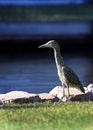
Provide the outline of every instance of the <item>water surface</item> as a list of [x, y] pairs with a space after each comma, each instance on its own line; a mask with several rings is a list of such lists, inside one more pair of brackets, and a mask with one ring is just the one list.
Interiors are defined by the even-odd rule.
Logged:
[[[30, 92], [37, 93], [48, 92], [54, 87], [57, 85], [61, 85], [61, 83], [59, 80], [57, 73], [57, 71], [53, 55], [46, 56], [46, 55], [42, 53], [40, 54], [33, 54], [32, 56], [26, 57], [23, 56], [21, 59], [21, 57], [13, 58], [0, 57], [0, 93], [4, 93], [17, 90]], [[83, 85], [86, 86], [93, 81], [92, 76], [93, 78], [93, 70], [92, 68], [93, 60], [91, 57], [83, 56], [72, 55], [68, 54], [64, 54], [64, 59], [66, 63], [67, 64], [76, 72], [80, 79]]]

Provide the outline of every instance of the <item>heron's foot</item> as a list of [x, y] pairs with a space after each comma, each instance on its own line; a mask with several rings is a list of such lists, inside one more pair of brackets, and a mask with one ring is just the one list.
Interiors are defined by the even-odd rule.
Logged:
[[61, 99], [62, 102], [66, 102], [68, 99], [68, 98], [65, 94]]
[[65, 102], [70, 100], [74, 95], [68, 95], [70, 96], [64, 95], [61, 99], [61, 101]]
[[67, 95], [67, 99], [68, 101], [75, 95], [69, 95], [68, 97]]
[[68, 97], [69, 101], [74, 95], [69, 95]]

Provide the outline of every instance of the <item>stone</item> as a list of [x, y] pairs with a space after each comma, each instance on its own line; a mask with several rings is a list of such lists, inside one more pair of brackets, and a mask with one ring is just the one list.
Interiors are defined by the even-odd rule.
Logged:
[[32, 94], [22, 91], [13, 91], [9, 92], [5, 94], [0, 94], [0, 102], [4, 103], [2, 104], [6, 103], [10, 103], [14, 101], [14, 100], [21, 99], [29, 99], [27, 98], [38, 96], [36, 94]]
[[93, 94], [93, 84], [91, 83], [87, 86], [88, 92], [92, 92]]
[[[72, 101], [93, 101], [93, 84], [90, 84], [86, 87], [84, 87], [85, 91], [85, 93], [83, 93], [79, 90], [76, 88], [69, 88], [71, 96], [70, 96], [69, 100]], [[62, 94], [63, 91], [61, 86], [56, 86], [56, 87], [52, 89], [49, 93], [53, 95], [53, 96], [57, 96], [60, 100], [64, 102], [68, 100], [67, 95], [67, 88], [65, 88], [65, 92], [66, 96], [64, 98]]]
[[5, 94], [0, 94], [0, 104], [13, 103], [18, 103], [22, 104], [23, 103], [38, 102], [42, 102], [50, 100], [53, 101], [57, 101], [58, 99], [58, 98], [48, 93], [43, 93], [39, 94], [29, 93], [22, 91], [12, 91], [10, 92], [9, 92]]
[[42, 101], [45, 101], [50, 100], [54, 102], [55, 101], [60, 101], [58, 100], [60, 99], [55, 96], [49, 93], [42, 93], [38, 94], [38, 95]]
[[[60, 99], [62, 99], [63, 95], [62, 96], [63, 92], [63, 88], [60, 86], [56, 86], [56, 87], [52, 89], [49, 93], [50, 94], [59, 98]], [[70, 94], [71, 95], [73, 96], [78, 95], [82, 95], [83, 93], [79, 90], [75, 88], [69, 88]], [[68, 94], [67, 89], [66, 87], [65, 89], [65, 95], [67, 95]]]
[[48, 100], [53, 102], [58, 101], [66, 102], [67, 100], [74, 101], [93, 101], [93, 84], [90, 84], [86, 87], [84, 87], [85, 91], [85, 94], [83, 93], [79, 90], [75, 88], [69, 88], [71, 96], [70, 96], [68, 100], [67, 93], [68, 95], [67, 90], [67, 88], [65, 88], [65, 93], [66, 97], [65, 95], [64, 98], [62, 94], [63, 90], [61, 86], [57, 86], [52, 89], [49, 93], [39, 93], [41, 94], [30, 93], [22, 91], [12, 91], [5, 94], [0, 94], [0, 105], [8, 103], [20, 103], [20, 104], [24, 103], [37, 102], [41, 102], [48, 101]]
[[39, 96], [37, 95], [38, 96], [34, 96], [27, 98], [20, 98], [12, 100], [13, 103], [24, 104], [22, 103], [27, 103], [40, 102], [41, 100]]

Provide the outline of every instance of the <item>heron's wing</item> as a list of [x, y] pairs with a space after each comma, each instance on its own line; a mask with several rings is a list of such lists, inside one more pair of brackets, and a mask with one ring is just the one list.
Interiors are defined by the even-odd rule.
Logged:
[[70, 84], [77, 86], [77, 87], [82, 86], [82, 85], [78, 77], [73, 70], [66, 66], [67, 67], [63, 67], [64, 77], [65, 75], [66, 81], [69, 85]]
[[68, 67], [63, 67], [63, 71], [67, 84], [73, 87], [79, 88], [84, 94], [85, 92], [85, 91], [78, 77], [73, 70]]

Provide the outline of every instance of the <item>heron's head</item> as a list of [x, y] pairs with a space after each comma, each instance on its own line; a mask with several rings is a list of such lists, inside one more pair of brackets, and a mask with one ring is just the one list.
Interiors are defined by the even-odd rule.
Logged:
[[46, 43], [38, 47], [39, 48], [49, 48], [56, 49], [60, 49], [60, 47], [58, 43], [54, 40], [51, 40]]

